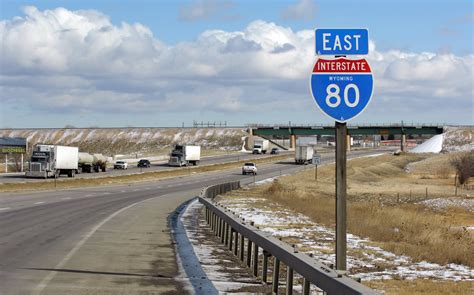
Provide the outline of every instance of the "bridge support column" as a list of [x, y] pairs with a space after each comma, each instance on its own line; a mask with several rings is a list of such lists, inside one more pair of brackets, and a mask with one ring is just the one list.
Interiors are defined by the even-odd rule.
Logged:
[[401, 137], [401, 151], [404, 152], [406, 151], [406, 134], [402, 134]]
[[290, 149], [294, 149], [296, 146], [296, 135], [292, 134], [291, 136], [290, 134]]
[[248, 135], [245, 144], [245, 149], [250, 150], [253, 148], [254, 138], [253, 133], [253, 129], [249, 127], [247, 131]]

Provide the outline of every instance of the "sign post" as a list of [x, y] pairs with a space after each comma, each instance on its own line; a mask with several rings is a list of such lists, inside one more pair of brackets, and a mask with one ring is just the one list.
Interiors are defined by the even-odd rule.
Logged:
[[335, 121], [336, 137], [336, 171], [335, 175], [336, 181], [336, 206], [335, 210], [336, 216], [336, 269], [340, 271], [346, 271], [347, 267], [346, 258], [347, 246], [346, 233], [347, 225], [346, 207], [347, 185], [347, 170], [346, 165], [347, 137], [348, 133], [346, 122], [353, 119], [364, 111], [370, 102], [373, 92], [373, 76], [368, 62], [364, 59], [348, 59], [345, 55], [367, 55], [369, 50], [368, 29], [315, 29], [315, 46], [317, 55], [332, 55], [334, 58], [317, 58], [312, 71], [310, 82], [310, 88], [312, 96], [318, 107], [322, 112]]
[[321, 162], [321, 156], [318, 154], [314, 154], [312, 160], [312, 164], [315, 165], [315, 181], [317, 181], [317, 168], [318, 166]]

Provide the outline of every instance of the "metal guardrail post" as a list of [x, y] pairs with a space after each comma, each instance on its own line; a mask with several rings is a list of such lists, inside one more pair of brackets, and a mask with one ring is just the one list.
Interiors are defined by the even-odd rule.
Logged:
[[309, 295], [310, 291], [310, 281], [308, 279], [304, 278], [303, 283], [303, 295]]
[[233, 241], [234, 231], [232, 227], [230, 227], [229, 243], [228, 246], [229, 246], [229, 250], [232, 251], [233, 249], [232, 250], [233, 245]]
[[253, 274], [256, 278], [258, 275], [258, 269], [259, 261], [258, 256], [259, 248], [257, 244], [255, 243], [254, 243], [253, 260]]
[[244, 252], [245, 245], [244, 247], [245, 242], [245, 238], [243, 234], [240, 234], [240, 259], [243, 263], [244, 259], [244, 253], [245, 251]]
[[275, 256], [274, 259], [273, 271], [272, 286], [272, 290], [274, 294], [278, 294], [279, 275], [280, 262]]
[[265, 283], [267, 283], [268, 264], [268, 258], [271, 256], [267, 251], [263, 250], [263, 255], [262, 272], [262, 281]]
[[225, 223], [224, 232], [224, 245], [228, 245], [229, 237], [229, 225], [226, 221]]
[[223, 220], [221, 220], [220, 227], [221, 227], [220, 234], [221, 239], [221, 243], [224, 244], [225, 240], [225, 221]]
[[235, 232], [234, 247], [234, 255], [237, 256], [238, 254], [238, 240], [239, 234], [236, 230]]
[[292, 295], [293, 293], [293, 269], [288, 266], [287, 265], [287, 270], [286, 287], [286, 294], [288, 295]]
[[249, 239], [247, 239], [247, 258], [246, 256], [247, 260], [246, 263], [249, 268], [251, 265], [251, 259], [252, 245], [252, 241]]

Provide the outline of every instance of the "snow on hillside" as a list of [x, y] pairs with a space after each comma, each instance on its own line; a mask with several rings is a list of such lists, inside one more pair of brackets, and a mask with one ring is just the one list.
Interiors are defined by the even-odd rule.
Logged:
[[409, 151], [412, 153], [436, 153], [445, 152], [468, 151], [474, 149], [473, 136], [474, 138], [474, 127], [446, 127], [443, 134], [436, 135], [431, 138], [420, 145]]
[[443, 152], [464, 151], [474, 150], [474, 127], [446, 127], [444, 134], [443, 133], [444, 137], [442, 150]]
[[26, 137], [30, 147], [38, 143], [78, 146], [82, 150], [94, 153], [102, 153], [111, 155], [120, 153], [124, 154], [140, 152], [154, 152], [165, 149], [169, 149], [171, 145], [179, 143], [184, 144], [193, 144], [200, 145], [204, 148], [209, 149], [240, 150], [242, 145], [242, 137], [246, 134], [244, 130], [237, 128], [122, 128], [66, 128], [62, 129], [6, 129], [0, 130], [0, 137]]

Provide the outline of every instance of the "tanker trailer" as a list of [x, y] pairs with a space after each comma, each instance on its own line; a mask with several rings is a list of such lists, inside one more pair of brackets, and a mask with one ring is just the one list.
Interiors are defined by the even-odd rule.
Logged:
[[106, 172], [107, 164], [107, 157], [101, 154], [93, 154], [94, 160], [94, 169], [96, 172], [100, 172], [100, 169], [102, 172]]
[[93, 155], [90, 154], [85, 152], [79, 152], [78, 165], [78, 172], [88, 173], [92, 173], [94, 170], [94, 159]]

